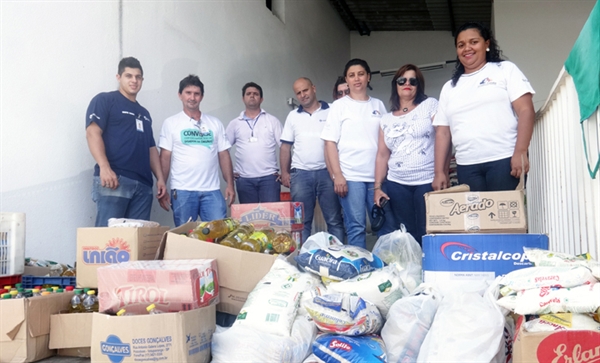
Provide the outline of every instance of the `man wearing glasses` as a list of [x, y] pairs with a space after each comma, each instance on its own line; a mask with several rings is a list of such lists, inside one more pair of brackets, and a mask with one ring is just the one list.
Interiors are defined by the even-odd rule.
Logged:
[[128, 57], [119, 61], [117, 79], [120, 88], [116, 91], [101, 93], [94, 97], [88, 107], [86, 115], [86, 137], [90, 151], [96, 162], [94, 174], [92, 197], [97, 206], [96, 227], [107, 226], [109, 218], [125, 218], [150, 220], [152, 201], [153, 172], [157, 180], [157, 198], [162, 198], [166, 191], [165, 184], [152, 131], [152, 122], [149, 112], [135, 100], [143, 84], [143, 71], [140, 63], [136, 58]]
[[[281, 137], [280, 159], [282, 178], [282, 184], [291, 189], [291, 197], [293, 201], [303, 202], [305, 215], [304, 228], [302, 238], [304, 242], [311, 234], [313, 215], [317, 198], [322, 211], [329, 233], [337, 237], [340, 241], [344, 241], [344, 228], [339, 200], [334, 191], [334, 185], [327, 170], [324, 152], [324, 141], [319, 138], [329, 112], [329, 106], [326, 102], [317, 100], [315, 87], [310, 79], [303, 77], [295, 81], [293, 85], [294, 92], [300, 104], [297, 110], [293, 110], [288, 114]], [[295, 152], [291, 155], [292, 144]]]
[[281, 122], [274, 116], [264, 111], [261, 107], [263, 99], [263, 90], [259, 85], [253, 82], [249, 82], [243, 86], [242, 93], [245, 110], [228, 124], [226, 131], [229, 142], [236, 145], [235, 158], [235, 173], [237, 193], [240, 203], [257, 203], [280, 202], [280, 187], [276, 153], [281, 144], [280, 139], [282, 128]]
[[[204, 85], [196, 75], [189, 75], [180, 81], [178, 94], [184, 109], [179, 113], [165, 120], [163, 124], [159, 140], [161, 168], [166, 180], [171, 174], [171, 196], [167, 193], [160, 200], [160, 205], [168, 211], [169, 203], [173, 210], [174, 221], [176, 226], [186, 223], [189, 219], [207, 221], [226, 218], [227, 209], [226, 202], [230, 205], [235, 199], [232, 164], [229, 152], [230, 144], [226, 137], [224, 126], [219, 119], [201, 112], [199, 107], [204, 95]], [[226, 184], [225, 197], [220, 192], [219, 165]]]

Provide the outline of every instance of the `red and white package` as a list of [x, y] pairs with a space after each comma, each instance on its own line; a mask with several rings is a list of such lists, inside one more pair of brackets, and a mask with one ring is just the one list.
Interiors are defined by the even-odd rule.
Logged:
[[549, 332], [575, 330], [588, 330], [600, 332], [600, 323], [596, 322], [589, 314], [559, 313], [557, 314], [550, 314], [542, 315], [538, 318], [524, 323], [524, 329], [529, 332]]
[[570, 254], [551, 251], [535, 248], [530, 248], [524, 247], [524, 251], [528, 259], [536, 266], [566, 266], [579, 265], [584, 266], [590, 269], [593, 276], [598, 280], [600, 280], [600, 262], [580, 256], [575, 256]]
[[499, 284], [503, 286], [502, 292], [505, 296], [509, 290], [514, 291], [546, 287], [568, 288], [588, 284], [597, 283], [589, 268], [579, 265], [567, 265], [555, 267], [551, 266], [537, 267], [531, 267], [513, 271], [504, 276], [500, 279]]
[[600, 306], [600, 284], [595, 284], [583, 285], [571, 288], [558, 288], [544, 287], [536, 289], [522, 290], [515, 295], [505, 296], [497, 301], [498, 305], [513, 311], [518, 314], [522, 315], [535, 314], [547, 314], [564, 312], [579, 313], [594, 313]]

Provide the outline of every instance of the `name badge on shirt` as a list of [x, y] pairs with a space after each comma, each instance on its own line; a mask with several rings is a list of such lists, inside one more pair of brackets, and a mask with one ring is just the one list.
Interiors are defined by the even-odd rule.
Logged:
[[136, 119], [136, 127], [137, 131], [142, 132], [144, 132], [143, 123], [143, 121], [139, 119]]
[[254, 137], [251, 137], [249, 140], [250, 143], [253, 143], [258, 142], [258, 138]]

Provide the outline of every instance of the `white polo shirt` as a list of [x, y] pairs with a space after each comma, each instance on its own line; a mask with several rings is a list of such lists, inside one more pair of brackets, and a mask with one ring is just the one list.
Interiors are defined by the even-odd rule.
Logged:
[[234, 171], [242, 177], [249, 178], [263, 177], [278, 172], [277, 155], [277, 149], [281, 144], [280, 140], [282, 129], [282, 124], [277, 118], [261, 109], [261, 111], [258, 116], [252, 119], [247, 119], [243, 110], [240, 116], [232, 120], [228, 125], [226, 129], [227, 138], [232, 145], [236, 144], [235, 159], [235, 166]]
[[387, 113], [384, 104], [378, 99], [370, 97], [368, 101], [358, 101], [347, 96], [337, 100], [331, 105], [327, 120], [321, 135], [322, 140], [337, 142], [341, 170], [346, 180], [361, 182], [374, 182], [375, 161], [377, 152], [380, 121], [383, 115]]
[[449, 80], [443, 87], [440, 95], [438, 111], [433, 122], [433, 126], [449, 126], [452, 137], [452, 142], [456, 149], [456, 160], [459, 165], [470, 165], [499, 160], [507, 158], [513, 155], [516, 142], [518, 122], [511, 103], [526, 93], [535, 93], [528, 80], [513, 62], [503, 61], [498, 63], [489, 62], [479, 70], [473, 73], [461, 75], [456, 86], [452, 86]]
[[291, 167], [303, 170], [320, 170], [326, 168], [324, 153], [324, 142], [320, 136], [326, 121], [329, 111], [329, 104], [323, 101], [319, 101], [320, 107], [311, 114], [307, 113], [301, 105], [297, 110], [293, 110], [288, 114], [281, 137], [281, 143], [293, 144], [293, 151]]
[[202, 113], [198, 123], [182, 111], [164, 121], [161, 131], [158, 146], [163, 149], [171, 151], [170, 184], [172, 189], [177, 189], [191, 191], [212, 191], [220, 189], [218, 152], [228, 150], [231, 146], [226, 137], [224, 127], [221, 121], [215, 117]]

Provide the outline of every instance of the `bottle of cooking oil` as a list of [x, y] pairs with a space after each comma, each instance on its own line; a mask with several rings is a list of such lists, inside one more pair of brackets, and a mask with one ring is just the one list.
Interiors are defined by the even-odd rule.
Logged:
[[273, 250], [277, 253], [283, 254], [284, 253], [291, 253], [297, 249], [296, 243], [289, 232], [285, 231], [278, 231], [272, 241]]
[[270, 242], [275, 236], [275, 232], [272, 228], [268, 227], [264, 227], [259, 230], [254, 232], [249, 236], [241, 243], [239, 248], [243, 250], [254, 252], [262, 252], [266, 250]]
[[82, 289], [76, 289], [74, 290], [74, 294], [72, 297], [70, 301], [70, 305], [69, 309], [71, 313], [79, 313], [83, 312], [83, 308], [82, 301], [81, 297]]
[[94, 290], [88, 290], [87, 295], [83, 301], [82, 305], [83, 305], [84, 312], [98, 312], [99, 310], [99, 303]]
[[199, 238], [203, 240], [219, 238], [224, 236], [236, 229], [240, 224], [235, 220], [231, 218], [225, 218], [227, 219], [215, 220], [206, 223], [202, 228], [198, 230], [197, 234]]
[[242, 223], [239, 227], [230, 233], [227, 237], [220, 241], [220, 244], [226, 246], [236, 248], [240, 248], [241, 243], [249, 236], [254, 232], [254, 228], [251, 224], [247, 223]]
[[155, 304], [151, 304], [145, 309], [147, 310], [149, 314], [162, 314], [163, 312], [157, 309]]

